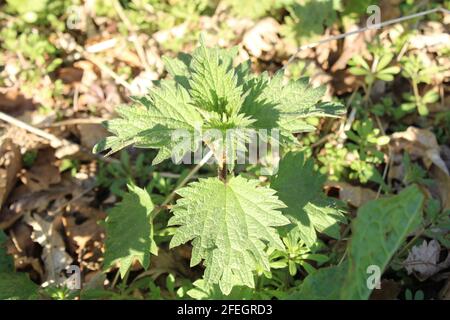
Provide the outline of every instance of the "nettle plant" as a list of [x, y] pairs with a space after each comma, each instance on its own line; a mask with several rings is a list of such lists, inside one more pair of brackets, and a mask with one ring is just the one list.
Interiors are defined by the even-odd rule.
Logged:
[[[163, 58], [171, 78], [159, 81], [145, 97], [133, 98], [134, 104], [117, 108], [119, 117], [104, 124], [113, 135], [98, 143], [93, 151], [98, 152], [109, 150], [109, 154], [131, 145], [136, 147], [160, 149], [152, 164], [154, 165], [170, 158], [181, 159], [181, 154], [173, 155], [173, 150], [179, 150], [180, 140], [172, 133], [181, 129], [192, 135], [192, 143], [182, 150], [186, 153], [196, 152], [202, 143], [213, 149], [214, 143], [209, 136], [198, 135], [198, 131], [210, 129], [218, 130], [224, 139], [230, 130], [238, 129], [259, 130], [279, 130], [278, 142], [283, 149], [296, 143], [295, 133], [315, 130], [305, 119], [312, 116], [336, 117], [344, 111], [341, 104], [320, 101], [326, 91], [324, 87], [312, 88], [306, 79], [285, 81], [282, 71], [271, 77], [266, 73], [259, 75], [252, 74], [249, 62], [234, 65], [238, 48], [227, 50], [207, 47], [201, 38], [199, 47], [191, 54], [182, 54], [177, 58]], [[338, 204], [322, 192], [324, 177], [316, 173], [312, 159], [306, 160], [302, 152], [291, 152], [282, 157], [277, 175], [270, 177], [271, 186], [261, 186], [261, 181], [234, 174], [234, 158], [227, 158], [228, 148], [237, 149], [236, 144], [231, 143], [220, 152], [213, 150], [213, 156], [219, 168], [217, 177], [204, 178], [176, 190], [180, 197], [172, 208], [168, 225], [176, 228], [170, 243], [170, 248], [192, 241], [191, 267], [203, 263], [205, 285], [228, 294], [236, 286], [255, 287], [255, 275], [258, 270], [270, 272], [269, 254], [275, 249], [286, 250], [280, 235], [297, 228], [302, 241], [310, 248], [316, 243], [318, 231], [334, 238], [339, 238], [339, 223], [345, 223], [345, 218]], [[107, 234], [104, 267], [108, 269], [118, 264], [121, 276], [125, 277], [136, 260], [145, 268], [149, 267], [151, 253], [157, 255], [157, 247], [153, 237], [153, 218], [165, 210], [154, 205], [148, 192], [134, 185], [129, 185], [129, 191], [118, 205], [110, 211], [106, 223]]]

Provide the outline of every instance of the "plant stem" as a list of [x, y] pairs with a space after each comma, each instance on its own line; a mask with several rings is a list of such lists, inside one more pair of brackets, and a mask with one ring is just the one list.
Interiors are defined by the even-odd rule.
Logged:
[[419, 230], [413, 238], [397, 253], [397, 257], [399, 257], [401, 256], [409, 250], [413, 245], [425, 232], [427, 228], [428, 227], [423, 227], [423, 228]]
[[157, 214], [168, 204], [172, 201], [176, 194], [176, 191], [184, 186], [200, 169], [204, 164], [206, 164], [213, 155], [213, 151], [209, 151], [201, 160], [189, 173], [167, 197], [164, 202], [153, 211], [152, 215], [152, 219], [154, 219]]
[[420, 101], [421, 98], [420, 95], [417, 82], [413, 79], [411, 79], [412, 81], [412, 85], [415, 98], [416, 104]]
[[227, 166], [225, 161], [222, 161], [221, 167], [219, 164], [218, 171], [218, 177], [220, 180], [225, 182], [227, 177]]

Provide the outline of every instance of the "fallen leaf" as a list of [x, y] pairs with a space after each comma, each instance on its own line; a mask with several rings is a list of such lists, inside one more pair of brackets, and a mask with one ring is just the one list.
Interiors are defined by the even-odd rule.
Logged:
[[42, 257], [45, 267], [45, 282], [47, 283], [62, 284], [67, 278], [64, 271], [72, 263], [72, 259], [65, 250], [65, 246], [63, 238], [56, 229], [54, 225], [54, 221], [48, 221], [36, 214], [32, 216], [31, 214], [27, 213], [23, 220], [33, 228], [33, 232], [31, 236], [33, 240], [41, 245], [43, 249], [42, 253]]
[[[348, 61], [356, 54], [361, 54], [367, 51], [367, 45], [370, 41], [373, 36], [374, 32], [369, 30], [368, 31], [347, 36], [344, 40], [342, 51], [341, 55], [331, 68], [331, 72], [336, 73], [337, 71], [346, 69]], [[346, 27], [346, 32], [351, 32], [359, 29], [359, 25], [353, 24]]]
[[8, 205], [3, 206], [0, 212], [0, 228], [4, 229], [11, 226], [27, 212], [36, 213], [45, 212], [50, 215], [59, 210], [67, 205], [69, 199], [75, 199], [85, 192], [92, 182], [91, 179], [80, 181], [74, 178], [68, 173], [63, 175], [60, 183], [55, 185], [51, 185], [49, 189], [35, 192], [30, 192], [27, 186], [21, 185], [14, 189], [8, 200]]
[[[76, 217], [73, 215], [61, 218], [64, 226], [65, 234], [69, 242], [70, 250], [76, 253], [77, 259], [79, 264], [82, 269], [99, 270], [104, 251], [104, 241], [105, 235], [104, 228], [98, 223], [99, 219], [92, 217], [86, 220], [83, 218], [81, 223], [79, 223], [80, 217]], [[103, 212], [102, 220], [105, 216]]]
[[448, 254], [447, 259], [439, 264], [439, 259], [441, 248], [439, 244], [436, 240], [432, 240], [428, 242], [425, 240], [421, 245], [417, 245], [412, 248], [403, 264], [409, 275], [410, 274], [415, 273], [419, 279], [423, 281], [442, 270], [450, 266], [450, 254]]
[[89, 150], [93, 150], [92, 149], [97, 142], [108, 136], [108, 133], [106, 129], [100, 124], [81, 124], [76, 126], [80, 135], [81, 145]]
[[6, 139], [11, 139], [19, 147], [22, 154], [23, 154], [27, 151], [32, 150], [37, 150], [42, 148], [46, 148], [49, 144], [49, 141], [43, 138], [41, 138], [35, 135], [30, 133], [24, 129], [19, 128], [14, 126], [9, 126], [3, 136]]
[[404, 149], [407, 152], [413, 157], [418, 158], [416, 157], [422, 158], [427, 169], [431, 167], [431, 163], [437, 166], [447, 175], [449, 175], [449, 171], [440, 154], [440, 149], [435, 136], [432, 132], [426, 129], [420, 129], [412, 126], [403, 132], [396, 132], [392, 134], [391, 143], [394, 151], [399, 152]]
[[59, 69], [58, 70], [58, 78], [63, 81], [63, 83], [67, 84], [71, 84], [77, 82], [81, 82], [81, 81], [83, 77], [83, 69], [74, 67], [64, 67]]
[[359, 208], [368, 201], [376, 199], [377, 193], [370, 189], [357, 186], [354, 186], [344, 182], [327, 182], [325, 185], [326, 188], [337, 188], [339, 191], [339, 199], [348, 203], [354, 207]]
[[7, 113], [12, 116], [16, 116], [21, 114], [27, 110], [34, 110], [35, 108], [33, 100], [27, 98], [21, 94], [18, 90], [14, 89], [10, 89], [5, 92], [0, 92], [0, 110]]
[[39, 245], [31, 240], [31, 236], [32, 232], [32, 228], [24, 222], [23, 221], [14, 224], [9, 230], [10, 240], [6, 243], [7, 247], [7, 253], [14, 257], [14, 262], [15, 270], [19, 270], [34, 271], [33, 278], [37, 280], [44, 278], [44, 273], [41, 262], [38, 258], [41, 250]]
[[275, 55], [275, 45], [279, 42], [279, 38], [278, 33], [280, 26], [278, 22], [274, 19], [269, 17], [264, 19], [260, 21], [253, 27], [244, 34], [242, 43], [249, 53], [255, 57], [260, 58], [264, 55], [272, 57]]
[[32, 166], [30, 170], [23, 170], [20, 176], [20, 179], [24, 185], [26, 185], [30, 192], [35, 192], [43, 190], [47, 190], [51, 185], [59, 183], [61, 180], [59, 169], [55, 162], [54, 151], [50, 148], [46, 148], [48, 149], [39, 150], [37, 157]]

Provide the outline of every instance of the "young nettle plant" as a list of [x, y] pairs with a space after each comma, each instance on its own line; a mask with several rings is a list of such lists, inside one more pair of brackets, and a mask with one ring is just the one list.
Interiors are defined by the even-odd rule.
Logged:
[[[171, 79], [161, 80], [145, 97], [133, 98], [135, 103], [130, 106], [122, 106], [117, 109], [120, 118], [108, 121], [105, 126], [114, 134], [97, 144], [95, 152], [109, 150], [109, 154], [128, 146], [160, 149], [152, 164], [157, 164], [171, 157], [180, 142], [172, 133], [182, 128], [194, 137], [198, 130], [217, 129], [225, 137], [229, 129], [280, 130], [280, 141], [282, 145], [296, 142], [292, 133], [310, 131], [315, 128], [304, 120], [312, 116], [336, 117], [344, 111], [341, 104], [319, 102], [326, 88], [312, 88], [307, 79], [285, 82], [282, 71], [271, 77], [267, 74], [255, 75], [250, 72], [250, 62], [234, 65], [237, 49], [227, 50], [206, 47], [202, 39], [199, 46], [192, 55], [182, 54], [176, 59], [164, 57], [164, 60]], [[220, 169], [217, 177], [202, 179], [176, 191], [180, 198], [172, 208], [173, 215], [167, 224], [177, 227], [170, 243], [171, 248], [192, 241], [191, 267], [201, 263], [205, 266], [204, 283], [210, 287], [218, 286], [224, 294], [229, 294], [234, 286], [255, 287], [254, 275], [256, 270], [270, 271], [267, 247], [284, 250], [277, 227], [298, 228], [303, 241], [311, 247], [317, 239], [316, 231], [339, 238], [338, 222], [346, 222], [336, 203], [322, 194], [323, 178], [315, 173], [312, 160], [306, 161], [302, 153], [291, 153], [281, 160], [279, 174], [273, 178], [272, 188], [261, 186], [259, 180], [251, 180], [233, 174], [233, 164], [225, 163], [223, 154], [213, 153]], [[148, 192], [133, 185], [120, 204], [110, 211], [106, 223], [107, 238], [104, 266], [107, 269], [119, 263], [121, 276], [125, 277], [135, 259], [146, 269], [150, 263], [150, 253], [157, 254], [157, 248], [153, 238], [152, 222], [156, 214], [161, 212], [160, 208], [155, 208]], [[186, 152], [198, 150], [200, 143], [192, 143]], [[204, 141], [210, 147], [211, 141]]]
[[401, 105], [401, 109], [407, 113], [417, 108], [418, 112], [421, 116], [426, 116], [429, 112], [427, 105], [437, 102], [439, 99], [439, 94], [434, 90], [428, 90], [421, 95], [419, 88], [419, 84], [423, 83], [426, 84], [430, 84], [432, 80], [433, 75], [437, 74], [444, 69], [434, 65], [426, 66], [422, 59], [417, 55], [410, 55], [403, 57], [402, 61], [403, 67], [402, 75], [410, 80], [413, 92], [414, 93], [406, 93], [402, 96], [406, 101]]

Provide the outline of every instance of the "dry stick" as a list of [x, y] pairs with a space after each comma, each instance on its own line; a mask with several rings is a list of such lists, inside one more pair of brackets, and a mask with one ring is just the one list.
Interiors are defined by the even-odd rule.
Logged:
[[[121, 85], [130, 91], [132, 91], [132, 89], [131, 85], [116, 73], [110, 68], [102, 61], [94, 55], [86, 51], [84, 48], [77, 44], [75, 40], [71, 37], [72, 40], [74, 44], [74, 50], [77, 52], [86, 59], [90, 61], [94, 64], [101, 69], [101, 71], [107, 74], [112, 78], [115, 80], [116, 84]], [[58, 32], [58, 35], [59, 39], [64, 39], [62, 32]]]
[[77, 118], [64, 120], [53, 123], [44, 126], [46, 127], [44, 128], [55, 127], [84, 124], [100, 124], [107, 120], [109, 120], [108, 119], [96, 117], [93, 117], [89, 118]]
[[139, 41], [136, 31], [137, 31], [137, 28], [130, 22], [118, 0], [114, 0], [113, 5], [117, 13], [122, 21], [130, 32], [130, 38], [129, 38], [133, 44], [140, 59], [146, 71], [150, 73], [151, 69], [147, 59], [146, 54], [144, 49]]
[[0, 119], [15, 126], [23, 129], [49, 141], [52, 147], [57, 148], [63, 145], [64, 141], [54, 135], [37, 128], [26, 123], [22, 121], [8, 115], [2, 112], [0, 112]]
[[77, 45], [75, 49], [78, 52], [86, 58], [96, 65], [104, 72], [113, 78], [116, 82], [116, 83], [121, 85], [130, 91], [132, 91], [132, 89], [131, 85], [116, 73], [112, 70], [104, 63], [96, 57], [93, 55], [85, 51], [84, 49]]
[[79, 151], [92, 156], [98, 159], [103, 159], [105, 161], [110, 163], [115, 162], [120, 162], [116, 159], [108, 158], [101, 157], [100, 155], [94, 154], [82, 146], [65, 139], [61, 139], [54, 135], [33, 126], [20, 120], [10, 116], [0, 111], [0, 119], [12, 125], [23, 129], [50, 142], [51, 147], [58, 148], [64, 146], [77, 146], [79, 149]]

